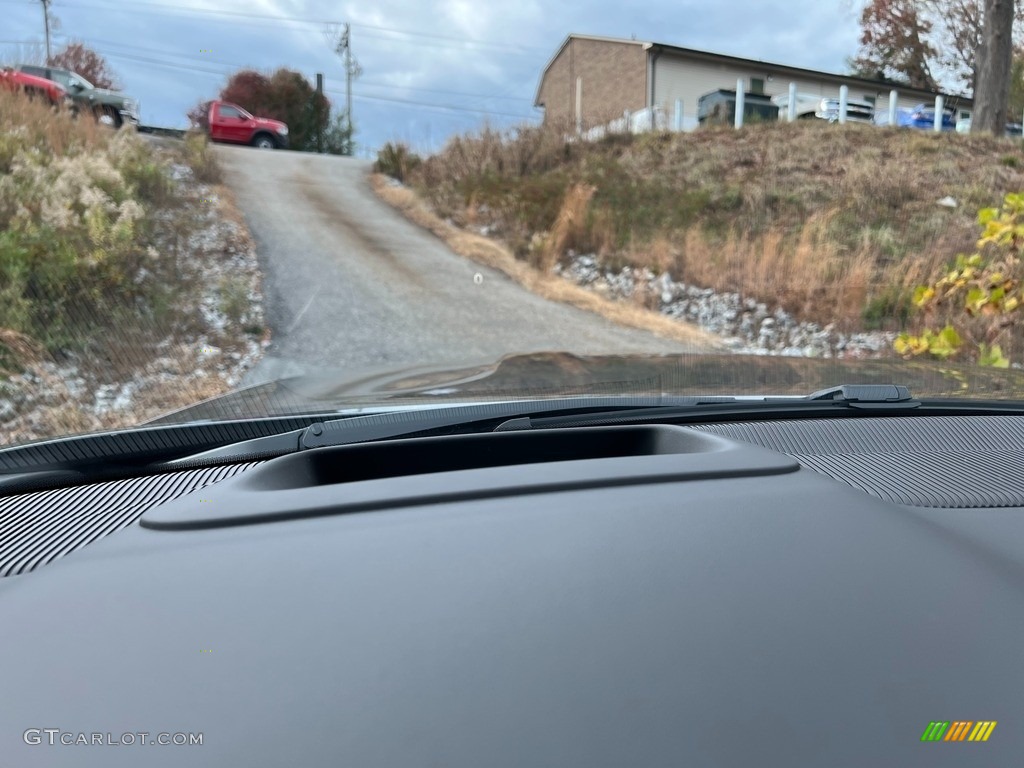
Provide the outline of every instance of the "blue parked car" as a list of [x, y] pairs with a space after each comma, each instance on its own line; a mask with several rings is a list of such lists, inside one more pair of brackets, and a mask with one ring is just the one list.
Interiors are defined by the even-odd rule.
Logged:
[[[897, 126], [934, 131], [935, 109], [934, 105], [928, 104], [920, 104], [910, 110], [902, 109], [897, 111]], [[945, 108], [942, 114], [942, 131], [956, 131], [956, 110], [951, 108]]]

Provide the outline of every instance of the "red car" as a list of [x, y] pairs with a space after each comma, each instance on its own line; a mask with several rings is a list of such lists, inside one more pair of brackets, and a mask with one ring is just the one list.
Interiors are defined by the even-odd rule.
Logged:
[[0, 86], [11, 91], [22, 91], [31, 97], [42, 96], [55, 106], [63, 104], [67, 98], [67, 90], [59, 84], [50, 80], [18, 71], [8, 67], [3, 67], [0, 71]]
[[238, 105], [222, 101], [211, 101], [208, 107], [208, 130], [211, 141], [251, 145], [263, 149], [286, 148], [288, 143], [288, 127], [284, 122], [268, 118], [255, 117]]

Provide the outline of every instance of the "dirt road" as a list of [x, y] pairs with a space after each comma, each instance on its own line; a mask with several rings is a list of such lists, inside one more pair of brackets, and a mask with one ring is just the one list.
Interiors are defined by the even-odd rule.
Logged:
[[688, 351], [684, 345], [639, 330], [623, 328], [597, 315], [539, 298], [496, 271], [479, 266], [451, 252], [440, 240], [411, 223], [374, 195], [367, 181], [370, 163], [348, 158], [220, 146], [216, 150], [225, 170], [225, 176], [256, 239], [265, 278], [266, 314], [274, 337], [265, 359], [249, 374], [243, 385], [326, 371], [352, 373], [427, 364], [456, 366], [489, 362], [508, 354], [553, 351], [581, 354], [674, 353]]

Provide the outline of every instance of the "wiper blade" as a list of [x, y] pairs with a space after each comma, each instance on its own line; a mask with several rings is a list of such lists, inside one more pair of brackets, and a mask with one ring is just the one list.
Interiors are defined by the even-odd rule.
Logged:
[[[0, 449], [0, 493], [14, 493], [73, 484], [111, 480], [158, 472], [274, 458], [306, 449], [411, 435], [436, 429], [491, 421], [495, 424], [525, 413], [559, 413], [697, 403], [707, 399], [655, 395], [651, 396], [584, 396], [536, 401], [515, 401], [436, 408], [413, 411], [392, 411], [370, 416], [336, 416], [317, 414], [141, 427], [35, 441]], [[726, 401], [732, 398], [710, 398], [716, 401]]]
[[780, 403], [788, 408], [811, 401], [822, 401], [822, 407], [832, 408], [841, 403], [865, 407], [869, 404], [894, 403], [904, 408], [920, 406], [912, 399], [906, 387], [891, 385], [843, 385], [802, 397], [758, 397], [747, 400], [730, 396], [710, 396], [600, 397], [468, 405], [414, 412], [397, 412], [318, 423], [297, 432], [230, 445], [171, 462], [180, 467], [203, 466], [212, 461], [241, 460], [281, 447], [283, 437], [296, 442], [295, 451], [414, 436], [451, 428], [502, 431], [563, 426], [567, 427], [692, 417], [716, 406], [728, 409], [729, 413], [754, 409], [763, 411], [767, 404]]
[[[913, 411], [922, 407], [924, 403], [913, 398], [907, 387], [898, 385], [841, 385], [814, 392], [806, 396], [745, 399], [731, 398], [724, 408], [714, 408], [715, 403], [700, 403], [707, 407], [683, 409], [663, 408], [656, 411], [648, 409], [539, 418], [527, 417], [512, 419], [500, 425], [496, 431], [614, 425], [650, 421], [701, 419], [726, 416], [748, 418], [767, 415], [781, 416], [797, 414], [801, 416], [833, 414], [837, 407], [868, 411]], [[957, 404], [956, 408], [963, 410], [963, 404]]]
[[402, 411], [314, 423], [303, 430], [228, 445], [170, 462], [174, 467], [185, 468], [204, 466], [214, 461], [244, 460], [253, 455], [293, 446], [290, 450], [282, 450], [281, 454], [319, 448], [414, 436], [436, 431], [457, 428], [479, 431], [493, 429], [510, 419], [522, 417], [525, 411], [531, 415], [558, 413], [577, 415], [596, 412], [602, 414], [639, 408], [645, 412], [659, 412], [663, 409], [686, 410], [711, 403], [722, 404], [736, 402], [734, 397], [623, 396], [619, 397], [581, 397], [540, 401], [517, 401], [442, 407], [413, 412]]

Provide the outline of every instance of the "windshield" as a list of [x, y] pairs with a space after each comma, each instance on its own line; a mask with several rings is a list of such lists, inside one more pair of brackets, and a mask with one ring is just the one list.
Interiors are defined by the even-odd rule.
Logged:
[[96, 87], [82, 76], [75, 73], [72, 73], [69, 77], [69, 81], [72, 86], [78, 86], [84, 89], [93, 89]]
[[[1023, 308], [1024, 147], [1010, 128], [1024, 112], [1024, 36], [1016, 19], [1006, 66], [981, 67], [974, 45], [986, 34], [979, 0], [967, 15], [930, 3], [926, 25], [880, 1], [766, 3], [756, 0], [650, 0], [639, 15], [630, 4], [577, 0], [551, 5], [382, 0], [376, 3], [204, 1], [189, 3], [91, 1], [4, 4], [3, 64], [65, 72], [95, 93], [70, 93], [56, 105], [8, 79], [0, 90], [0, 446], [143, 424], [174, 413], [179, 420], [260, 418], [277, 414], [591, 394], [795, 395], [841, 384], [873, 382], [918, 386], [915, 395], [1024, 400]], [[222, 120], [213, 103], [231, 104], [263, 121]], [[993, 108], [975, 111], [975, 89]]]

